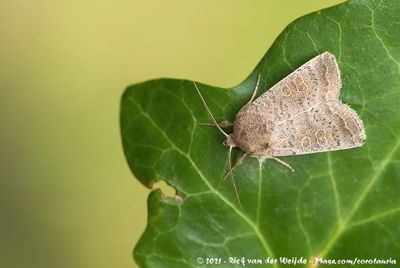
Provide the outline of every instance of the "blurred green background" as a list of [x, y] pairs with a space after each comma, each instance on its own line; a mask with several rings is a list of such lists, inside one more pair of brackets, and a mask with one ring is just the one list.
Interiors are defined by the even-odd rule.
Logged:
[[119, 132], [119, 99], [127, 85], [145, 80], [162, 77], [187, 78], [219, 86], [232, 86], [244, 79], [264, 54], [280, 31], [292, 20], [307, 13], [342, 2], [337, 0], [322, 1], [318, 0], [243, 1], [221, 0], [217, 1], [159, 0], [144, 1], [0, 0], [0, 261], [0, 267], [14, 268], [81, 267], [136, 267], [132, 258], [132, 250], [146, 224], [146, 199], [149, 191], [134, 179], [124, 159]]

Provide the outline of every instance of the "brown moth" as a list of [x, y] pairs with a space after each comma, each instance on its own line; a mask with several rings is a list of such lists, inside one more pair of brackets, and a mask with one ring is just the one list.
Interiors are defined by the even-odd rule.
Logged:
[[[362, 146], [366, 138], [365, 130], [362, 121], [355, 111], [339, 100], [341, 85], [340, 73], [335, 56], [327, 51], [310, 60], [265, 92], [259, 97], [255, 99], [260, 80], [259, 76], [253, 93], [248, 103], [237, 113], [233, 124], [228, 122], [217, 123], [195, 84], [197, 90], [216, 127], [226, 136], [224, 144], [229, 147], [229, 163], [232, 148], [239, 147], [244, 153], [237, 161], [234, 166], [230, 165], [227, 175], [231, 174], [232, 169], [241, 163], [246, 156], [256, 157], [261, 163], [266, 159], [273, 159], [294, 171], [293, 167], [276, 157], [342, 150]], [[229, 135], [221, 129], [233, 125], [233, 132]]]

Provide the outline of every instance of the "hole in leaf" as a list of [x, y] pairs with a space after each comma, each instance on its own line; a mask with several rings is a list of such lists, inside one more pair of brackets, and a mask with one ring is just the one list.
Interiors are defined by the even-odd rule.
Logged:
[[153, 184], [153, 189], [157, 188], [161, 189], [164, 198], [167, 198], [175, 200], [175, 202], [180, 203], [184, 200], [183, 199], [181, 195], [177, 193], [176, 189], [171, 186], [164, 181], [163, 180], [159, 180]]

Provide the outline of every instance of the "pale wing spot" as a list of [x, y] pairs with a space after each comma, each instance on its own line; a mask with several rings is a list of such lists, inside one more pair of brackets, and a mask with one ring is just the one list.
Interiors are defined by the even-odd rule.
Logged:
[[296, 91], [297, 89], [298, 91], [296, 83], [292, 80], [293, 81], [290, 81], [287, 85], [287, 86], [291, 93]]
[[326, 145], [327, 143], [326, 133], [325, 130], [321, 129], [319, 130], [315, 133], [315, 134], [317, 142], [320, 145]]
[[286, 96], [290, 96], [291, 94], [291, 90], [286, 84], [281, 90], [283, 95]]
[[303, 148], [307, 148], [310, 147], [311, 143], [311, 141], [309, 137], [305, 136], [302, 140], [302, 144]]
[[298, 91], [301, 92], [305, 91], [309, 88], [308, 87], [305, 83], [302, 76], [296, 76], [295, 79], [295, 83]]

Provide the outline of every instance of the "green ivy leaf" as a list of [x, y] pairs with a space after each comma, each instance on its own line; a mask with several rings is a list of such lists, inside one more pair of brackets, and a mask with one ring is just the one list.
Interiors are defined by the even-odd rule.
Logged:
[[[133, 254], [141, 267], [198, 267], [197, 258], [222, 258], [222, 263], [217, 267], [232, 266], [224, 263], [230, 257], [258, 258], [303, 257], [311, 261], [314, 256], [329, 259], [394, 259], [400, 261], [400, 84], [400, 1], [350, 1], [349, 2], [302, 17], [289, 25], [278, 38], [248, 78], [239, 85], [228, 90], [201, 84], [199, 86], [217, 120], [233, 121], [235, 115], [250, 97], [258, 74], [262, 77], [260, 94], [317, 54], [328, 51], [336, 55], [342, 75], [343, 85], [339, 98], [356, 110], [365, 123], [367, 139], [363, 147], [348, 150], [282, 158], [295, 169], [294, 174], [274, 161], [266, 160], [260, 170], [257, 159], [248, 158], [234, 172], [244, 209], [239, 207], [230, 181], [221, 180], [227, 169], [227, 148], [222, 145], [224, 138], [215, 128], [199, 126], [197, 122], [210, 122], [209, 118], [191, 81], [171, 79], [160, 79], [130, 86], [122, 96], [121, 127], [124, 151], [130, 167], [136, 178], [150, 188], [154, 181], [162, 179], [175, 188], [182, 198], [182, 202], [163, 197], [159, 189], [151, 192], [148, 200], [149, 212], [148, 225]], [[279, 262], [272, 267], [283, 266]]]

